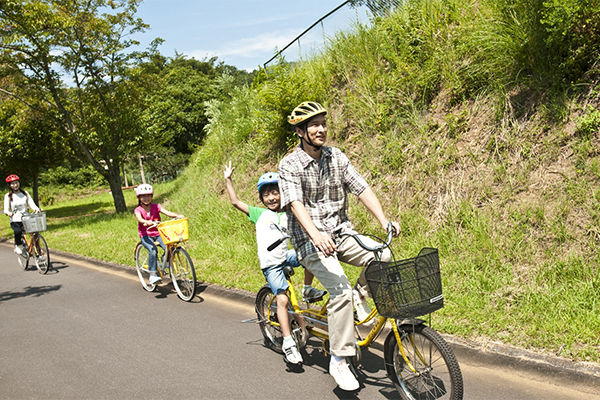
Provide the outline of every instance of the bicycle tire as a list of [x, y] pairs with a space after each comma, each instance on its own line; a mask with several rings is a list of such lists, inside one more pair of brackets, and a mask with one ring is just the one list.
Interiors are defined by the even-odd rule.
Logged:
[[[271, 322], [279, 323], [277, 316], [277, 304], [274, 296], [269, 286], [265, 285], [258, 292], [255, 303], [255, 309], [258, 319], [261, 332], [263, 334], [265, 345], [270, 348], [279, 353], [283, 353], [282, 347], [283, 339], [283, 335], [280, 326], [274, 325]], [[292, 337], [296, 343], [298, 351], [305, 347], [308, 339], [308, 333], [295, 318], [290, 315], [289, 324], [290, 322], [290, 330]], [[293, 310], [291, 303], [289, 303], [288, 310]]]
[[50, 264], [50, 258], [47, 243], [44, 237], [41, 234], [37, 233], [32, 236], [32, 243], [33, 241], [32, 249], [33, 249], [36, 266], [40, 274], [47, 274]]
[[450, 347], [438, 333], [432, 329], [422, 324], [420, 325], [403, 325], [398, 327], [405, 353], [410, 362], [416, 368], [416, 373], [412, 372], [400, 352], [394, 331], [390, 332], [384, 344], [384, 357], [387, 373], [390, 378], [394, 383], [402, 399], [407, 400], [427, 399], [458, 400], [463, 400], [463, 380], [459, 365]]
[[152, 292], [156, 289], [157, 285], [149, 282], [150, 273], [148, 264], [149, 252], [139, 241], [135, 250], [135, 256], [136, 268], [138, 276], [143, 287], [147, 291]]
[[278, 353], [283, 354], [282, 346], [283, 342], [283, 335], [280, 326], [271, 324], [274, 322], [278, 324], [277, 309], [277, 303], [273, 294], [269, 286], [266, 285], [261, 288], [257, 294], [255, 304], [255, 309], [258, 319], [260, 329], [263, 336], [265, 345]]
[[27, 250], [27, 246], [24, 239], [22, 239], [22, 243], [23, 243], [21, 247], [22, 252], [21, 255], [17, 254], [17, 258], [19, 263], [21, 267], [24, 271], [28, 269], [29, 261], [29, 254]]
[[172, 258], [170, 261], [170, 270], [172, 282], [180, 299], [184, 301], [189, 301], [194, 297], [196, 289], [196, 275], [194, 266], [191, 258], [184, 248], [179, 247], [174, 250], [172, 254]]

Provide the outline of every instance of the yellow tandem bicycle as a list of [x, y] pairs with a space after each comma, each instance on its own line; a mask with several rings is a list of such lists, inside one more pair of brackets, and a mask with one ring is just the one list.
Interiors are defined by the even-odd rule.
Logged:
[[[367, 268], [365, 273], [370, 291], [376, 306], [364, 320], [355, 322], [357, 345], [357, 354], [349, 359], [354, 373], [360, 364], [360, 350], [370, 346], [378, 337], [387, 323], [392, 327], [384, 343], [384, 360], [387, 374], [403, 400], [431, 399], [458, 400], [463, 399], [463, 380], [459, 365], [452, 350], [440, 334], [426, 324], [425, 320], [419, 318], [443, 307], [443, 301], [438, 252], [435, 248], [423, 248], [416, 257], [399, 261], [385, 262], [381, 261], [381, 253], [391, 244], [392, 234], [390, 225], [386, 242], [374, 247], [365, 245], [357, 234], [341, 233], [342, 240], [354, 239], [362, 248], [375, 253], [375, 259]], [[309, 335], [321, 339], [323, 351], [328, 352], [327, 299], [322, 306], [310, 305], [301, 308], [291, 278], [295, 271], [288, 266], [284, 270], [288, 282], [289, 312], [292, 335], [300, 350], [306, 345]], [[269, 287], [265, 285], [257, 294], [255, 307], [259, 325], [267, 346], [280, 353], [283, 339], [277, 316], [277, 303]], [[358, 328], [375, 318], [375, 322], [365, 338]]]

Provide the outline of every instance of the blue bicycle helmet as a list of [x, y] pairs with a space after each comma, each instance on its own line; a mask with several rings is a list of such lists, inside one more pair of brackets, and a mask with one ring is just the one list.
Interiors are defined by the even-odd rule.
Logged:
[[261, 193], [261, 187], [268, 184], [277, 184], [278, 182], [278, 173], [272, 172], [267, 172], [260, 177], [257, 184], [257, 189], [260, 197]]

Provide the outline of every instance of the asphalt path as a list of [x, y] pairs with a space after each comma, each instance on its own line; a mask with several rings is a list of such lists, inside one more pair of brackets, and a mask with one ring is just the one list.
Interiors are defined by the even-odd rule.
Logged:
[[[360, 389], [355, 395], [339, 390], [327, 372], [328, 359], [318, 350], [319, 342], [311, 340], [304, 355], [305, 363], [302, 369], [288, 369], [280, 355], [265, 347], [257, 325], [247, 321], [255, 316], [251, 302], [201, 284], [196, 298], [188, 303], [179, 300], [170, 283], [165, 283], [153, 294], [143, 290], [136, 276], [123, 269], [51, 253], [51, 269], [47, 275], [40, 275], [34, 267], [26, 271], [21, 270], [11, 246], [0, 243], [0, 399], [258, 399], [286, 397], [296, 399], [393, 399], [399, 396], [385, 373], [382, 354], [379, 345], [363, 352], [363, 365], [360, 370]], [[515, 370], [508, 364], [496, 368], [458, 350], [457, 355], [465, 379], [465, 400], [574, 399], [600, 400], [587, 386], [584, 393], [576, 385], [564, 386], [565, 379], [556, 380], [551, 376], [535, 376]]]

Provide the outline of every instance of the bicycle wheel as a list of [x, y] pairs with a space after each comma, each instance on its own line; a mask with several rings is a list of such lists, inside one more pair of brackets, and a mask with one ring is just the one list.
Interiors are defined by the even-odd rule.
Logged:
[[22, 249], [22, 253], [19, 255], [17, 255], [18, 261], [20, 265], [23, 270], [27, 270], [28, 269], [29, 261], [29, 254], [27, 250], [27, 246], [23, 244]]
[[171, 279], [179, 297], [185, 301], [189, 301], [194, 297], [196, 288], [196, 278], [195, 269], [191, 258], [185, 249], [181, 248], [176, 248], [173, 252], [172, 258], [170, 261], [170, 266]]
[[32, 248], [33, 249], [36, 266], [38, 270], [41, 274], [46, 274], [49, 268], [50, 263], [49, 252], [46, 240], [41, 234], [37, 233], [32, 236], [33, 245]]
[[144, 289], [150, 292], [155, 291], [157, 284], [151, 284], [149, 281], [150, 274], [148, 265], [149, 251], [139, 242], [135, 250], [135, 255], [136, 269], [141, 283]]
[[[266, 346], [271, 348], [277, 352], [282, 353], [283, 336], [277, 315], [277, 302], [269, 286], [265, 285], [259, 291], [256, 298], [255, 306], [260, 328], [264, 338]], [[308, 339], [308, 332], [304, 329], [299, 320], [303, 317], [295, 317], [289, 315], [290, 332], [292, 337], [296, 343], [298, 351], [305, 347]], [[292, 302], [288, 302], [288, 309], [293, 310]]]
[[451, 349], [441, 336], [432, 329], [424, 325], [404, 325], [398, 327], [404, 351], [407, 359], [416, 371], [413, 372], [401, 353], [393, 331], [389, 334], [384, 346], [384, 358], [388, 375], [394, 383], [402, 399], [407, 400], [431, 400], [435, 399], [458, 400], [463, 399], [463, 384], [461, 371], [457, 361]]
[[258, 292], [255, 303], [255, 308], [258, 319], [261, 332], [264, 338], [265, 344], [268, 347], [279, 353], [283, 353], [282, 347], [283, 341], [283, 337], [280, 325], [275, 325], [272, 323], [279, 324], [277, 313], [277, 302], [269, 286], [265, 285]]

